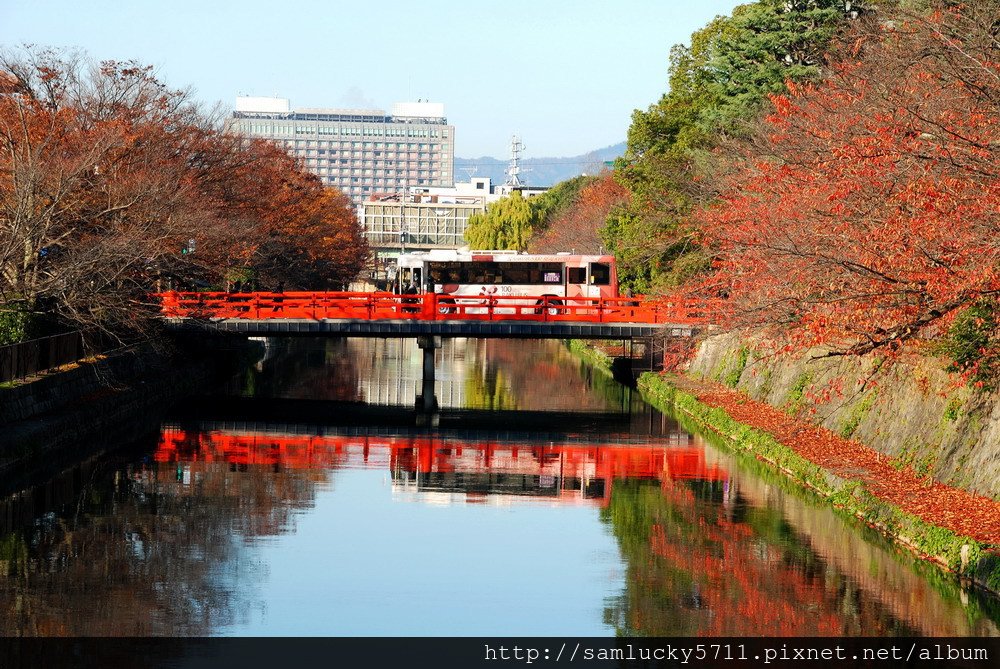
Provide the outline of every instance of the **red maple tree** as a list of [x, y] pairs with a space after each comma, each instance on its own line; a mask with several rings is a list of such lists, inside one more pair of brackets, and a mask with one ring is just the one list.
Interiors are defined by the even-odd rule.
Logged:
[[578, 253], [602, 253], [603, 245], [599, 232], [612, 208], [626, 202], [629, 196], [628, 190], [618, 183], [611, 172], [605, 172], [599, 179], [583, 187], [573, 203], [564, 211], [557, 215], [546, 230], [531, 241], [530, 248], [532, 252], [547, 253], [574, 250]]
[[762, 122], [754, 141], [732, 160], [717, 203], [699, 212], [704, 241], [716, 251], [715, 271], [698, 289], [728, 297], [726, 319], [734, 325], [764, 326], [793, 346], [830, 345], [839, 351], [860, 352], [888, 348], [948, 324], [960, 310], [1000, 292], [1000, 62], [992, 29], [1000, 20], [1000, 7], [984, 2], [972, 9], [943, 12], [861, 32], [824, 83], [808, 87], [789, 86], [787, 94], [773, 97], [773, 113]]
[[130, 62], [93, 64], [73, 54], [30, 48], [16, 52], [0, 52], [0, 318], [10, 313], [42, 315], [73, 326], [122, 331], [144, 327], [157, 310], [147, 297], [163, 277], [175, 284], [221, 285], [234, 267], [256, 272], [262, 280], [289, 280], [296, 287], [323, 288], [347, 282], [363, 267], [368, 251], [357, 220], [344, 195], [326, 188], [277, 146], [229, 134], [201, 112], [184, 91], [171, 90], [155, 78], [151, 68]]

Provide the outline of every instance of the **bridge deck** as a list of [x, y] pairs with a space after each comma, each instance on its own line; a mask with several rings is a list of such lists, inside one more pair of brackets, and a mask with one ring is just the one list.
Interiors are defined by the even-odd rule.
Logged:
[[510, 321], [503, 320], [485, 321], [450, 320], [446, 321], [392, 320], [369, 321], [362, 319], [271, 319], [265, 320], [243, 319], [210, 319], [180, 318], [165, 321], [174, 329], [189, 330], [208, 330], [252, 336], [339, 336], [366, 337], [403, 337], [432, 336], [488, 338], [575, 339], [629, 339], [647, 337], [660, 333], [678, 336], [691, 335], [691, 326], [682, 324], [591, 323]]
[[454, 298], [435, 294], [404, 296], [382, 293], [173, 293], [159, 294], [165, 321], [173, 328], [211, 330], [257, 336], [312, 335], [374, 337], [446, 336], [451, 337], [632, 339], [665, 332], [674, 335], [690, 335], [692, 326], [703, 319], [689, 305], [636, 298], [573, 298], [546, 296], [487, 296]]

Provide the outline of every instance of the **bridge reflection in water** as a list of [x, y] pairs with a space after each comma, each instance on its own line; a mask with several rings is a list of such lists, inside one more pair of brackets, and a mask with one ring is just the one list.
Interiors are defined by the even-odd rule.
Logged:
[[[196, 463], [226, 463], [238, 469], [257, 467], [275, 470], [368, 468], [389, 470], [395, 495], [417, 496], [422, 501], [506, 502], [510, 496], [574, 503], [608, 504], [615, 479], [655, 480], [664, 483], [684, 478], [726, 482], [727, 473], [715, 464], [706, 462], [704, 449], [694, 447], [691, 435], [680, 430], [654, 437], [627, 439], [620, 433], [596, 437], [592, 434], [474, 430], [430, 430], [402, 425], [377, 427], [344, 425], [334, 428], [296, 424], [237, 421], [200, 421], [194, 426], [169, 425], [164, 428], [154, 457], [157, 462], [177, 463], [179, 467]], [[532, 423], [532, 412], [526, 412], [524, 422]]]

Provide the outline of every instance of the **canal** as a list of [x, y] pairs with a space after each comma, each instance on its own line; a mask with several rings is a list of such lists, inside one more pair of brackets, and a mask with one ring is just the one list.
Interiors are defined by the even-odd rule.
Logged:
[[992, 636], [1000, 635], [1000, 603], [882, 540], [878, 534], [785, 482], [750, 459], [733, 455], [646, 404], [633, 392], [579, 364], [557, 341], [447, 340], [437, 359], [438, 415], [426, 416], [412, 409], [420, 387], [421, 351], [410, 340], [302, 340], [273, 343], [262, 358], [216, 394], [189, 399], [169, 412], [157, 434], [128, 445], [85, 444], [80, 452], [103, 452], [0, 499], [0, 635], [369, 636], [751, 635]]

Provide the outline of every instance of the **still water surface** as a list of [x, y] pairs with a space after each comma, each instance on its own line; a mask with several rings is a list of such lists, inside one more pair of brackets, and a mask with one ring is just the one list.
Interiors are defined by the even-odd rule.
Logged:
[[748, 461], [731, 455], [655, 411], [626, 389], [588, 371], [555, 342], [451, 340], [438, 354], [439, 416], [428, 418], [411, 410], [420, 385], [421, 353], [412, 343], [389, 340], [301, 340], [274, 347], [220, 395], [187, 401], [147, 440], [89, 460], [0, 502], [0, 632], [7, 635], [697, 635], [998, 635], [998, 602], [960, 585]]

